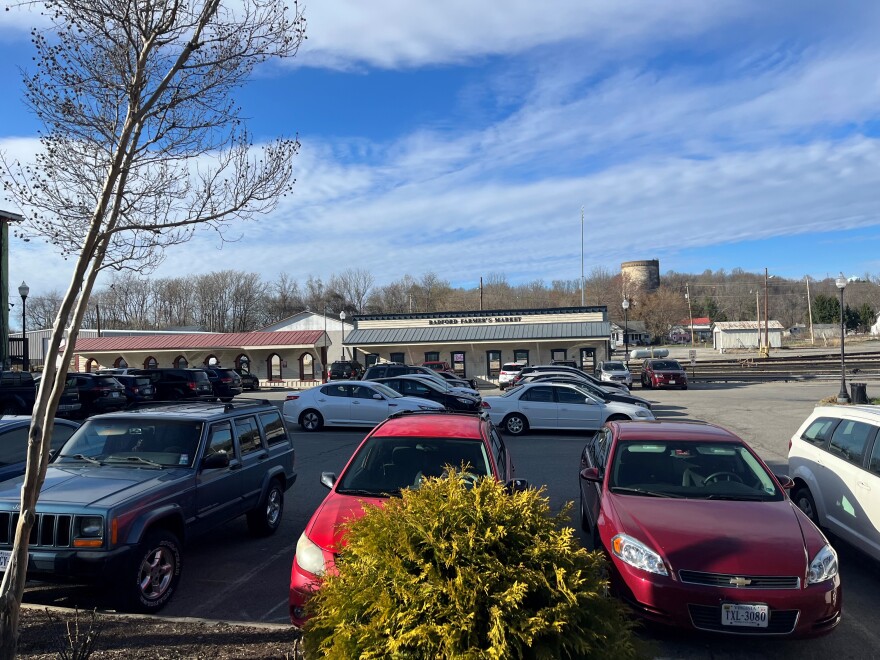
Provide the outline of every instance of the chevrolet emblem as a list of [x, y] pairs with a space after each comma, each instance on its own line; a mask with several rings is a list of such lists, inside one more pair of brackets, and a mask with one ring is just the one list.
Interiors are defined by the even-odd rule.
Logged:
[[744, 587], [750, 585], [752, 581], [751, 579], [740, 577], [736, 577], [730, 579], [729, 583], [734, 586], [739, 587]]

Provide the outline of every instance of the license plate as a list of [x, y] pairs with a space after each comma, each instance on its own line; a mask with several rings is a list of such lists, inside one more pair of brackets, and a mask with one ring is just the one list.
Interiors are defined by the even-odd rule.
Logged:
[[670, 384], [674, 384], [676, 383], [675, 379], [669, 379], [668, 382]]
[[111, 398], [118, 398], [121, 396], [119, 392], [115, 391], [114, 391], [110, 393]]
[[752, 627], [765, 628], [768, 626], [769, 618], [769, 606], [762, 604], [740, 604], [724, 603], [722, 606], [722, 615], [721, 624], [727, 626]]
[[10, 551], [0, 551], [0, 572], [5, 572], [11, 560], [12, 552]]

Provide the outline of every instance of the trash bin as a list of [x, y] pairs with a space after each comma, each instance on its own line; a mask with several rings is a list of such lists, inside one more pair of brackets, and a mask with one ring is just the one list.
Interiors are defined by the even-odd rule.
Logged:
[[861, 383], [851, 382], [851, 399], [853, 404], [865, 404], [869, 403], [866, 392], [866, 383]]

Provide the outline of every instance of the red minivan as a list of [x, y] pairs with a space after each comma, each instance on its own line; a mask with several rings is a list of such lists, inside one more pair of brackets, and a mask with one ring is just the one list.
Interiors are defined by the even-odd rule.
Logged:
[[342, 547], [344, 521], [361, 516], [365, 505], [381, 506], [387, 498], [399, 495], [403, 488], [417, 488], [424, 478], [442, 475], [445, 466], [468, 464], [473, 480], [489, 477], [505, 482], [512, 491], [528, 488], [527, 482], [513, 478], [514, 467], [501, 436], [486, 415], [443, 411], [420, 411], [394, 414], [374, 428], [362, 442], [339, 476], [324, 471], [320, 482], [331, 490], [310, 519], [298, 541], [292, 565], [289, 595], [289, 611], [292, 624], [302, 626], [307, 618], [305, 607], [310, 594], [320, 587], [323, 575], [334, 572], [334, 559]]

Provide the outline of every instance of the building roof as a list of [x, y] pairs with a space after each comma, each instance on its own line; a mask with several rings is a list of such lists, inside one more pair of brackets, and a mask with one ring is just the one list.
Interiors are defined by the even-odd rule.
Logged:
[[313, 346], [321, 340], [324, 334], [322, 330], [302, 331], [180, 334], [77, 338], [74, 350], [79, 353], [91, 353], [137, 351], [239, 348], [300, 347]]
[[679, 321], [676, 325], [685, 326], [689, 327], [692, 323], [694, 327], [699, 326], [707, 326], [711, 325], [711, 319], [708, 317], [695, 317], [691, 319], [686, 318]]
[[395, 345], [421, 343], [445, 343], [567, 339], [607, 339], [610, 335], [610, 323], [606, 321], [589, 322], [528, 324], [503, 324], [438, 326], [424, 327], [357, 329], [346, 335], [344, 345], [351, 346]]
[[614, 321], [614, 325], [618, 327], [622, 331], [625, 329], [628, 334], [647, 334], [647, 329], [644, 321], [628, 319], [625, 325], [623, 320], [618, 320]]
[[[716, 322], [714, 326], [718, 331], [739, 330], [764, 330], [765, 326], [764, 322], [752, 321], [735, 321], [733, 322]], [[782, 324], [776, 320], [770, 320], [767, 324], [767, 328], [773, 330], [784, 330]]]

